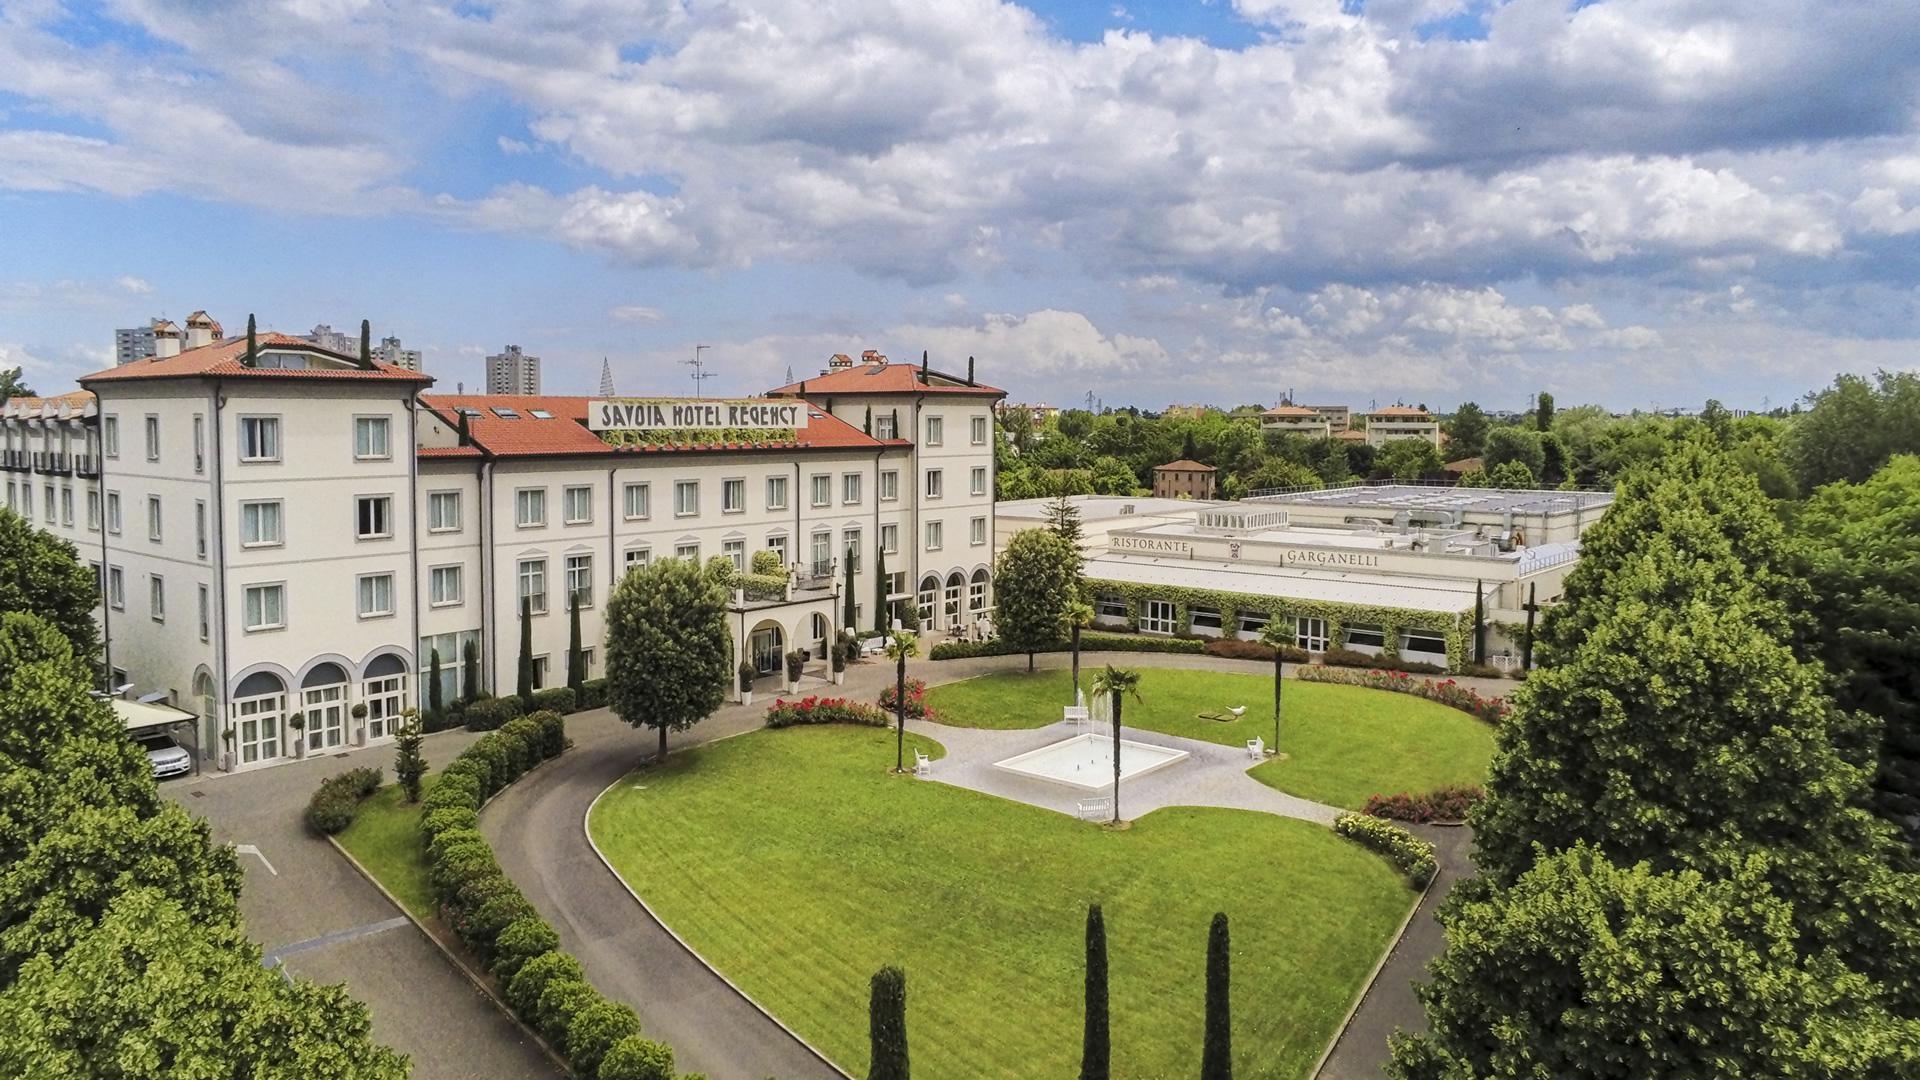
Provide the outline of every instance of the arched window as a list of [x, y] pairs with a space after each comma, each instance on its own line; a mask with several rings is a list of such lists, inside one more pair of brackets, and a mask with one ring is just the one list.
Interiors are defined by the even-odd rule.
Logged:
[[285, 716], [287, 688], [280, 678], [268, 672], [255, 672], [242, 681], [236, 689], [231, 706], [234, 736], [232, 753], [236, 764], [245, 765], [280, 757], [281, 726]]

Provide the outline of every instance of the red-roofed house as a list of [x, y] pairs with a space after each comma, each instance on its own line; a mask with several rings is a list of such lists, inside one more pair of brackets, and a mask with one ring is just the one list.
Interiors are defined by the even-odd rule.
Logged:
[[1413, 438], [1425, 439], [1438, 448], [1442, 441], [1439, 422], [1424, 409], [1396, 405], [1374, 410], [1366, 415], [1365, 435], [1368, 444], [1377, 447], [1398, 439]]

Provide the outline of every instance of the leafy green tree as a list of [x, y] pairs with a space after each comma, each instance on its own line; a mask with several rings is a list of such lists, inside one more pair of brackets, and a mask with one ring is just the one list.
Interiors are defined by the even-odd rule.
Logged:
[[1835, 483], [1817, 490], [1793, 520], [1795, 538], [1807, 562], [1812, 587], [1805, 595], [1814, 622], [1813, 639], [1817, 653], [1834, 677], [1833, 692], [1841, 708], [1865, 710], [1883, 724], [1874, 800], [1882, 816], [1903, 830], [1910, 850], [1920, 845], [1920, 729], [1920, 583], [1920, 457], [1900, 455], [1862, 484]]
[[1118, 669], [1109, 664], [1096, 674], [1093, 681], [1094, 695], [1108, 695], [1111, 706], [1112, 750], [1113, 773], [1112, 822], [1117, 825], [1120, 821], [1121, 738], [1123, 701], [1128, 696], [1140, 701], [1138, 690], [1141, 677], [1138, 671], [1130, 669]]
[[1349, 482], [1353, 477], [1353, 470], [1346, 448], [1339, 440], [1329, 438], [1316, 441], [1311, 452], [1311, 466], [1324, 484], [1331, 485]]
[[725, 588], [705, 577], [687, 560], [663, 559], [629, 572], [614, 590], [607, 609], [607, 684], [609, 704], [629, 725], [656, 729], [659, 741], [657, 762], [666, 759], [668, 731], [686, 730], [721, 706], [733, 677], [731, 636], [726, 619], [728, 598]]
[[1835, 481], [1863, 482], [1896, 453], [1920, 453], [1920, 372], [1880, 372], [1871, 381], [1858, 375], [1838, 375], [1832, 387], [1810, 396], [1811, 407], [1794, 422], [1785, 449], [1785, 457], [1804, 491]]
[[1489, 488], [1495, 486], [1492, 479], [1484, 469], [1474, 469], [1461, 474], [1456, 486], [1464, 488]]
[[1312, 467], [1283, 460], [1268, 460], [1245, 477], [1244, 483], [1249, 491], [1278, 488], [1318, 488], [1321, 484], [1321, 477]]
[[1538, 480], [1524, 462], [1509, 460], [1484, 473], [1486, 486], [1496, 488], [1521, 489], [1530, 489], [1538, 486]]
[[890, 965], [878, 970], [870, 981], [870, 1061], [868, 1080], [909, 1080], [910, 1073], [906, 1021], [905, 973], [898, 967]]
[[1542, 464], [1538, 476], [1542, 484], [1549, 486], [1556, 486], [1569, 479], [1571, 474], [1567, 446], [1557, 435], [1549, 431], [1539, 435], [1542, 454]]
[[1876, 1001], [1867, 980], [1837, 964], [1830, 954], [1800, 954], [1789, 906], [1770, 892], [1763, 857], [1751, 857], [1722, 878], [1690, 870], [1660, 872], [1643, 863], [1621, 868], [1583, 844], [1545, 857], [1508, 887], [1448, 904], [1445, 949], [1429, 970], [1434, 982], [1423, 988], [1429, 1031], [1395, 1037], [1390, 1072], [1403, 1080], [1449, 1080], [1461, 1077], [1551, 1077], [1560, 1078], [1725, 1076], [1798, 1078], [1902, 1076], [1920, 1066], [1920, 1030], [1912, 1018], [1895, 1019]]
[[1401, 438], [1392, 440], [1377, 450], [1374, 465], [1375, 469], [1396, 480], [1403, 481], [1417, 480], [1438, 472], [1444, 464], [1437, 449], [1424, 438]]
[[574, 692], [576, 704], [583, 700], [585, 678], [585, 656], [582, 645], [580, 606], [580, 597], [577, 591], [569, 590], [569, 643], [567, 657], [567, 685]]
[[886, 655], [896, 663], [896, 772], [904, 772], [904, 726], [907, 708], [906, 678], [907, 661], [919, 653], [917, 635], [907, 629], [891, 633], [886, 645]]
[[0, 612], [31, 612], [49, 621], [71, 644], [76, 657], [89, 664], [100, 652], [100, 640], [93, 612], [102, 599], [94, 576], [80, 560], [72, 544], [33, 526], [25, 517], [0, 509]]
[[1546, 432], [1551, 430], [1555, 414], [1555, 406], [1554, 399], [1551, 393], [1542, 390], [1537, 396], [1534, 417], [1534, 429], [1539, 432]]
[[1200, 1072], [1201, 1080], [1232, 1080], [1232, 1051], [1230, 995], [1230, 951], [1228, 919], [1225, 913], [1217, 912], [1212, 919], [1207, 950], [1205, 1016], [1203, 1055]]
[[1070, 545], [1077, 555], [1083, 552], [1084, 532], [1079, 508], [1063, 489], [1053, 502], [1049, 503], [1043, 511], [1047, 529]]
[[1095, 419], [1091, 413], [1082, 409], [1068, 409], [1062, 411], [1055, 421], [1060, 434], [1067, 439], [1077, 441], [1083, 439], [1091, 432]]
[[155, 888], [133, 888], [115, 896], [98, 925], [64, 953], [33, 957], [0, 996], [0, 1074], [23, 1077], [114, 1077], [141, 1080], [191, 1076], [338, 1077], [347, 1080], [399, 1080], [408, 1074], [407, 1059], [370, 1041], [367, 1009], [338, 988], [284, 980], [281, 972], [262, 966], [259, 951], [230, 920], [207, 925]]
[[1525, 465], [1531, 475], [1538, 476], [1544, 466], [1544, 453], [1538, 433], [1511, 426], [1494, 427], [1488, 434], [1482, 464], [1490, 473], [1500, 465], [1510, 462], [1519, 462]]
[[11, 369], [0, 369], [0, 405], [4, 405], [6, 401], [13, 397], [28, 397], [35, 396], [33, 391], [23, 378], [23, 368], [18, 365]]
[[532, 707], [536, 669], [533, 654], [530, 597], [522, 595], [520, 604], [519, 639], [516, 692], [524, 710], [531, 711]]
[[407, 715], [402, 721], [395, 735], [395, 776], [409, 803], [416, 803], [420, 800], [423, 777], [429, 768], [423, 753], [423, 733], [416, 718]]
[[1001, 555], [994, 579], [997, 604], [995, 623], [1001, 641], [1028, 654], [1028, 671], [1033, 670], [1033, 652], [1058, 642], [1064, 614], [1078, 595], [1081, 558], [1079, 551], [1055, 533], [1045, 529], [1028, 529], [1015, 534]]
[[1488, 433], [1489, 423], [1484, 411], [1475, 402], [1469, 401], [1461, 404], [1447, 423], [1445, 429], [1449, 437], [1448, 456], [1456, 460], [1480, 456]]
[[1080, 1080], [1109, 1080], [1111, 1068], [1107, 945], [1102, 908], [1097, 903], [1089, 906], [1085, 932], [1085, 952], [1083, 1046]]
[[1125, 496], [1133, 494], [1139, 484], [1133, 470], [1124, 462], [1112, 456], [1100, 456], [1093, 460], [1090, 472], [1089, 483], [1093, 494]]

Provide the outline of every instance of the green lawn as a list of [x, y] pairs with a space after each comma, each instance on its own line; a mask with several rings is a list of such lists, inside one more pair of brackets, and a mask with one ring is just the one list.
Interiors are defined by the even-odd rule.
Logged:
[[[420, 805], [406, 803], [398, 785], [387, 785], [363, 802], [358, 818], [336, 839], [390, 891], [416, 917], [424, 920], [433, 916], [435, 907], [427, 872], [426, 853], [419, 833]], [[437, 777], [430, 775], [424, 779], [423, 792], [430, 790]]]
[[1252, 812], [1193, 808], [1159, 810], [1117, 832], [1048, 811], [940, 784], [892, 776], [893, 734], [872, 728], [822, 727], [764, 731], [677, 753], [663, 769], [643, 768], [608, 792], [590, 817], [591, 832], [625, 879], [706, 959], [856, 1077], [867, 1072], [867, 979], [884, 963], [906, 968], [912, 1063], [917, 1080], [1073, 1076], [1081, 1053], [1084, 907], [1102, 902], [1109, 932], [1115, 1076], [1191, 1076], [1200, 1059], [1207, 924], [1216, 910], [1232, 918], [1236, 1073], [1241, 1077], [1302, 1077], [1320, 1053], [1414, 897], [1386, 861], [1316, 825]]
[[[1279, 745], [1289, 760], [1267, 762], [1250, 770], [1255, 780], [1317, 802], [1358, 809], [1370, 795], [1429, 790], [1443, 785], [1483, 783], [1494, 747], [1493, 728], [1464, 712], [1411, 696], [1372, 689], [1286, 679]], [[1240, 747], [1256, 736], [1273, 744], [1272, 679], [1266, 676], [1141, 667], [1140, 702], [1129, 699], [1123, 705], [1123, 725]], [[942, 724], [999, 729], [1040, 727], [1060, 719], [1060, 708], [1072, 700], [1070, 672], [1054, 669], [990, 675], [931, 688], [927, 697]], [[1225, 723], [1198, 718], [1200, 712], [1247, 706], [1241, 719]], [[1083, 687], [1090, 686], [1091, 672], [1083, 667]]]

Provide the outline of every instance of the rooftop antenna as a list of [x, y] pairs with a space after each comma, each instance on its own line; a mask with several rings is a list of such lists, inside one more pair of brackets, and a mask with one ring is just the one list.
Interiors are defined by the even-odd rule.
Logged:
[[603, 355], [603, 365], [600, 380], [599, 393], [602, 398], [611, 398], [615, 396], [616, 392], [608, 358]]
[[691, 378], [694, 384], [696, 400], [701, 397], [702, 384], [705, 379], [716, 377], [717, 373], [709, 372], [704, 370], [705, 364], [700, 352], [711, 348], [711, 346], [696, 343], [694, 357], [682, 363], [693, 368]]
[[1089, 391], [1086, 396], [1087, 406], [1087, 410], [1091, 413], [1096, 413], [1095, 404], [1095, 395], [1093, 391]]

